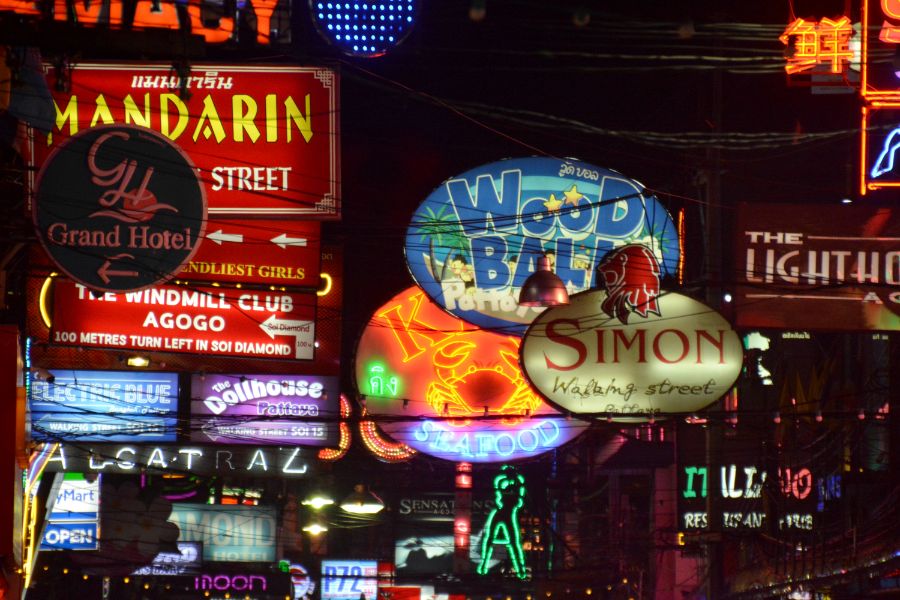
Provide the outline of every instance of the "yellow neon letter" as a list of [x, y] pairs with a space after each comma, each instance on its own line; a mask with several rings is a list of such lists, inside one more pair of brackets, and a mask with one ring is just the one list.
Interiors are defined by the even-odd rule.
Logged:
[[235, 142], [242, 142], [244, 139], [245, 130], [251, 141], [255, 143], [259, 137], [260, 133], [254, 121], [257, 113], [257, 105], [254, 99], [248, 95], [239, 94], [234, 96], [232, 101], [233, 107], [233, 134]]
[[295, 124], [303, 136], [304, 139], [308, 144], [312, 136], [311, 119], [311, 104], [310, 95], [306, 93], [305, 102], [306, 117], [304, 117], [291, 97], [288, 97], [285, 101], [287, 141], [291, 143], [292, 139], [291, 121]]
[[[179, 97], [175, 94], [169, 93], [165, 93], [160, 96], [160, 129], [161, 133], [170, 139], [175, 140], [182, 134], [186, 127], [188, 119], [188, 109]], [[174, 104], [177, 110], [178, 120], [174, 130], [170, 131], [169, 114], [169, 102]]]
[[[204, 108], [198, 120], [192, 138], [195, 142], [202, 131], [205, 139], [209, 139], [210, 135], [215, 135], [216, 141], [220, 143], [225, 139], [226, 135], [212, 99], [208, 94], [204, 99], [203, 104]], [[209, 123], [204, 127], [204, 122]]]

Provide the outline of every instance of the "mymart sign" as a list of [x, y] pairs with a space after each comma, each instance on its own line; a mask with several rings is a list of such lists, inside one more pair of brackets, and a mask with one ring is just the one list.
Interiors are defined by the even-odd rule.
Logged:
[[60, 479], [56, 496], [51, 508], [40, 546], [40, 550], [96, 550], [98, 546], [98, 527], [99, 493], [100, 476], [94, 477], [89, 480], [80, 473], [67, 473], [63, 475], [57, 475]]

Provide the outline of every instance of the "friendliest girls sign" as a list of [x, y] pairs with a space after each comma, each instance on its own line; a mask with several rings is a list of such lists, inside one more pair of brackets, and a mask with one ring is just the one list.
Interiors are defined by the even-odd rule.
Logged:
[[566, 419], [545, 404], [524, 379], [517, 363], [520, 338], [483, 331], [448, 314], [428, 299], [421, 289], [412, 287], [397, 295], [379, 309], [367, 325], [357, 348], [355, 370], [357, 388], [366, 401], [367, 413], [389, 435], [419, 451], [448, 460], [474, 462], [495, 462], [535, 456], [569, 441], [585, 429], [587, 423]]
[[618, 173], [578, 161], [535, 157], [494, 162], [449, 179], [432, 192], [417, 209], [408, 228], [405, 250], [407, 262], [415, 280], [439, 306], [476, 325], [520, 335], [543, 308], [519, 307], [517, 300], [522, 284], [535, 270], [538, 257], [546, 254], [571, 294], [593, 287], [593, 271], [599, 259], [609, 250], [630, 243], [642, 243], [651, 249], [660, 262], [662, 275], [675, 275], [680, 254], [677, 231], [666, 209], [638, 183]]
[[547, 400], [566, 411], [624, 421], [641, 420], [660, 414], [698, 410], [717, 400], [729, 390], [740, 373], [744, 356], [740, 339], [725, 318], [704, 304], [689, 297], [671, 292], [660, 293], [650, 282], [655, 267], [651, 254], [640, 246], [631, 245], [615, 252], [598, 269], [608, 289], [587, 291], [570, 297], [570, 304], [549, 309], [539, 316], [527, 331], [521, 349], [521, 362], [526, 376]]

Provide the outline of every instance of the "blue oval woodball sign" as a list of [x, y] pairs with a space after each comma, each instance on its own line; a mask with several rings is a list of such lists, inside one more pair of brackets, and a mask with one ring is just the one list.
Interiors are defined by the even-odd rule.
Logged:
[[437, 304], [454, 315], [481, 327], [520, 335], [544, 308], [518, 306], [518, 296], [524, 281], [535, 271], [538, 258], [545, 253], [570, 294], [597, 287], [595, 267], [610, 249], [637, 242], [651, 249], [659, 260], [662, 276], [676, 274], [680, 253], [677, 230], [667, 210], [637, 182], [611, 170], [574, 160], [534, 157], [505, 160], [481, 166], [445, 181], [422, 202], [413, 216], [407, 232], [405, 250], [407, 263], [415, 281]]

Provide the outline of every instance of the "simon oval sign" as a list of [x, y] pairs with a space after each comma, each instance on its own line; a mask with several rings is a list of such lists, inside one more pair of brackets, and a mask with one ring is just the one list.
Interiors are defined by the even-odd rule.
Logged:
[[525, 376], [547, 400], [565, 411], [622, 421], [640, 421], [652, 416], [695, 411], [704, 408], [728, 392], [740, 374], [743, 358], [741, 341], [726, 319], [705, 304], [679, 293], [663, 292], [657, 298], [653, 309], [642, 316], [637, 312], [630, 313], [626, 321], [608, 316], [601, 307], [607, 298], [606, 291], [593, 290], [572, 296], [568, 305], [548, 309], [533, 322], [523, 340], [520, 357]]
[[49, 157], [38, 176], [33, 207], [33, 216], [37, 234], [52, 260], [71, 278], [91, 289], [116, 293], [142, 289], [171, 278], [196, 252], [206, 227], [207, 209], [205, 190], [195, 171], [194, 165], [180, 148], [163, 135], [146, 128], [129, 125], [110, 125], [85, 130], [64, 141]]
[[667, 210], [640, 184], [616, 172], [573, 160], [534, 157], [505, 160], [481, 166], [445, 181], [424, 200], [412, 217], [405, 243], [406, 261], [416, 282], [441, 307], [474, 325], [520, 335], [544, 308], [519, 307], [517, 300], [524, 281], [535, 271], [538, 258], [545, 253], [571, 294], [596, 287], [594, 267], [610, 249], [636, 242], [653, 249], [664, 276], [676, 273], [680, 250], [677, 231]]
[[521, 338], [484, 331], [448, 314], [428, 299], [421, 289], [412, 286], [385, 303], [369, 321], [358, 344], [355, 361], [356, 386], [366, 403], [366, 413], [389, 436], [423, 453], [448, 460], [487, 463], [529, 458], [557, 447], [574, 438], [588, 426], [587, 422], [566, 418], [544, 402], [523, 377], [518, 362]]

